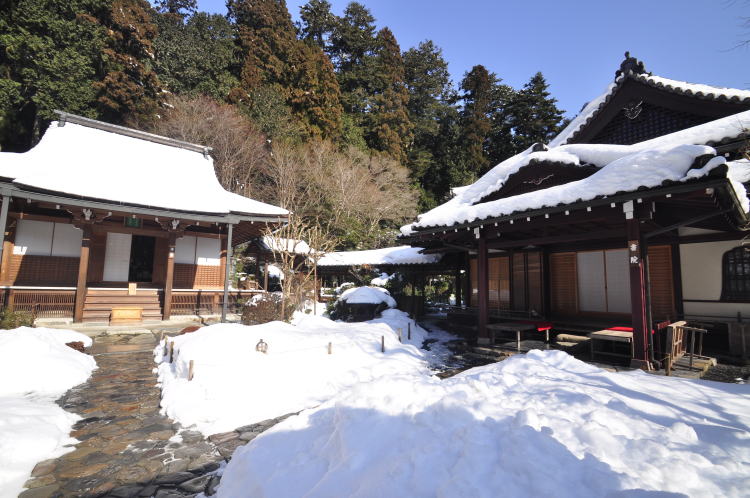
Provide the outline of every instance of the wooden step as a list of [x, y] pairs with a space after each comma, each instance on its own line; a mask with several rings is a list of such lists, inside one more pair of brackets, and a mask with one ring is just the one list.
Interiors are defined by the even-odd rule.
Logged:
[[96, 304], [97, 303], [126, 303], [130, 304], [145, 303], [160, 302], [159, 296], [86, 296], [84, 303]]
[[108, 310], [110, 311], [114, 308], [140, 308], [144, 310], [159, 310], [162, 308], [158, 302], [156, 303], [151, 303], [139, 304], [135, 306], [130, 303], [104, 304], [88, 304], [84, 306], [84, 311], [101, 311]]
[[[108, 290], [96, 289], [88, 288], [87, 291], [87, 295], [98, 295], [96, 296], [104, 295], [129, 296], [127, 289], [118, 290]], [[144, 290], [138, 289], [135, 295], [142, 296], [149, 296], [158, 295], [159, 291], [154, 289], [150, 289]]]

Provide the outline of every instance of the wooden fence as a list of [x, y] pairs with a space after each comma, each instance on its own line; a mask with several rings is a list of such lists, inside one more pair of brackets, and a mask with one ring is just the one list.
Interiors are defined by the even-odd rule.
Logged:
[[75, 300], [75, 290], [51, 289], [5, 289], [3, 292], [3, 301], [7, 307], [15, 311], [26, 312], [32, 313], [35, 318], [73, 318], [74, 314]]

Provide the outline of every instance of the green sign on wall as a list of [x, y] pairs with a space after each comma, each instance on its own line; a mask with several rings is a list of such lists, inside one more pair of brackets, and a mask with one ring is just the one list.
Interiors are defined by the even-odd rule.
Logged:
[[139, 218], [130, 217], [126, 217], [125, 219], [124, 217], [124, 225], [127, 227], [137, 228], [141, 228], [142, 224], [142, 220]]

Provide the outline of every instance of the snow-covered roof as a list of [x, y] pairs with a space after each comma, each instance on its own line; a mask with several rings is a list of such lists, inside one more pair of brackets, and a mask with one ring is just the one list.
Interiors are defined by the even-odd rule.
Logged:
[[[683, 182], [707, 174], [713, 168], [727, 162], [723, 157], [715, 157], [703, 168], [690, 170], [696, 158], [703, 155], [716, 155], [715, 149], [704, 144], [744, 135], [750, 127], [750, 110], [633, 145], [583, 144], [562, 145], [534, 153], [531, 148], [500, 163], [473, 184], [458, 190], [457, 194], [447, 202], [420, 216], [415, 223], [402, 227], [401, 232], [408, 236], [414, 229], [466, 223], [528, 210], [567, 204], [615, 194], [660, 186], [664, 181]], [[512, 175], [534, 161], [562, 163], [575, 166], [594, 165], [601, 169], [587, 178], [540, 190], [487, 202], [479, 203], [485, 197], [499, 190]], [[732, 181], [733, 176], [741, 177], [749, 166], [741, 161], [730, 166], [728, 176], [741, 202], [747, 203], [746, 191], [740, 182]]]
[[318, 261], [318, 266], [355, 266], [370, 265], [372, 266], [385, 265], [430, 264], [439, 262], [442, 256], [441, 254], [421, 254], [421, 248], [406, 246], [395, 247], [371, 250], [334, 252], [328, 253]]
[[15, 185], [73, 196], [125, 204], [190, 212], [217, 214], [237, 213], [266, 216], [286, 216], [287, 210], [228, 192], [220, 184], [215, 173], [212, 158], [206, 154], [71, 122], [63, 123], [53, 122], [37, 145], [26, 153], [0, 153], [0, 177], [11, 179]]
[[365, 286], [363, 287], [357, 287], [349, 289], [343, 292], [339, 299], [339, 300], [347, 302], [349, 304], [379, 304], [383, 303], [392, 308], [396, 307], [396, 301], [391, 297], [389, 292], [385, 289], [380, 287]]
[[702, 84], [689, 83], [644, 73], [637, 73], [630, 71], [620, 75], [607, 88], [604, 93], [587, 103], [578, 115], [549, 143], [550, 148], [568, 143], [581, 129], [595, 117], [598, 113], [613, 97], [624, 81], [629, 78], [654, 87], [664, 89], [674, 93], [706, 99], [734, 102], [745, 102], [750, 103], [750, 90], [746, 90], [718, 87]]
[[285, 252], [306, 255], [316, 252], [304, 241], [295, 239], [279, 238], [267, 235], [262, 237], [261, 242], [268, 250], [276, 252]]

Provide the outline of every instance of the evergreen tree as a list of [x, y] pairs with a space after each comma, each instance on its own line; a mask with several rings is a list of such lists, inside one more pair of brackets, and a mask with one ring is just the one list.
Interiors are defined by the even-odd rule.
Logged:
[[377, 45], [375, 20], [368, 9], [360, 3], [351, 2], [345, 10], [343, 17], [339, 18], [331, 35], [329, 55], [336, 69], [344, 111], [352, 115], [355, 122], [358, 126], [362, 125], [368, 102], [373, 74], [372, 60]]
[[462, 140], [465, 151], [461, 167], [467, 180], [475, 178], [488, 167], [489, 159], [486, 148], [492, 125], [491, 115], [494, 110], [494, 93], [497, 77], [481, 65], [475, 65], [465, 76], [461, 83], [461, 88], [464, 92], [462, 96], [464, 103], [462, 114]]
[[98, 93], [98, 102], [101, 114], [104, 119], [111, 122], [122, 122], [125, 117], [130, 116], [143, 123], [155, 118], [159, 108], [161, 85], [152, 66], [154, 55], [153, 41], [156, 36], [157, 30], [153, 17], [155, 13], [146, 0], [112, 0], [108, 9], [99, 20], [107, 32], [107, 43], [103, 53], [103, 65], [104, 75], [100, 82], [93, 84]]
[[513, 143], [516, 153], [524, 150], [536, 142], [547, 143], [561, 130], [561, 124], [563, 120], [563, 111], [557, 108], [556, 99], [550, 96], [547, 83], [541, 72], [537, 72], [515, 96], [512, 103], [511, 122], [513, 129]]
[[332, 66], [320, 49], [297, 39], [296, 32], [284, 0], [229, 0], [228, 5], [230, 19], [234, 20], [238, 28], [238, 42], [243, 61], [240, 73], [240, 89], [232, 93], [233, 100], [243, 102], [252, 107], [252, 95], [261, 88], [269, 87], [280, 93], [292, 112], [304, 121], [308, 134], [326, 137], [338, 137], [341, 132], [341, 107], [339, 99], [339, 91]]
[[97, 72], [106, 35], [94, 20], [106, 9], [106, 0], [74, 0], [63, 2], [51, 2], [44, 0], [9, 1], [0, 11], [0, 149], [14, 151], [25, 151], [34, 144], [49, 121], [55, 118], [54, 110], [58, 109], [94, 118], [98, 117], [95, 101], [96, 93], [93, 84], [98, 78]]
[[158, 37], [153, 41], [156, 54], [154, 66], [160, 80], [171, 92], [179, 94], [206, 94], [218, 99], [226, 98], [230, 90], [238, 85], [238, 81], [231, 72], [235, 59], [234, 41], [235, 29], [224, 16], [200, 12], [189, 15], [181, 10], [174, 12], [170, 10], [157, 15]]
[[299, 33], [301, 38], [312, 43], [325, 50], [327, 47], [327, 42], [337, 23], [337, 18], [331, 11], [331, 4], [326, 0], [310, 0], [308, 3], [300, 7], [300, 16], [301, 20], [298, 27]]
[[443, 58], [441, 49], [430, 40], [420, 43], [418, 47], [407, 50], [403, 56], [405, 71], [405, 81], [409, 96], [408, 108], [409, 118], [414, 128], [413, 146], [409, 148], [407, 164], [414, 180], [419, 183], [422, 189], [422, 206], [427, 207], [434, 204], [435, 199], [444, 195], [443, 179], [438, 177], [444, 174], [443, 168], [435, 166], [437, 150], [445, 144], [445, 137], [441, 135], [441, 121], [450, 114], [452, 91], [447, 63]]
[[404, 66], [399, 46], [392, 32], [387, 28], [383, 28], [377, 35], [378, 46], [372, 62], [373, 76], [370, 86], [372, 94], [369, 100], [367, 119], [366, 138], [371, 148], [384, 152], [402, 164], [406, 162], [406, 150], [412, 139], [412, 125], [409, 119], [407, 107], [409, 96], [404, 80]]
[[171, 14], [183, 18], [193, 16], [197, 11], [197, 0], [159, 0], [155, 2], [157, 10], [161, 13]]

